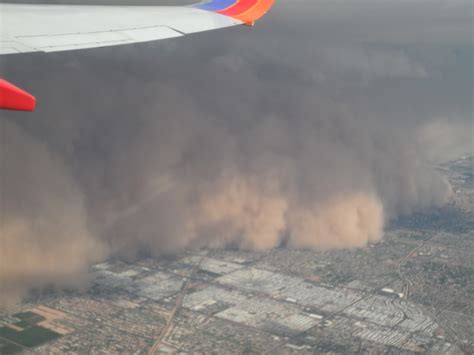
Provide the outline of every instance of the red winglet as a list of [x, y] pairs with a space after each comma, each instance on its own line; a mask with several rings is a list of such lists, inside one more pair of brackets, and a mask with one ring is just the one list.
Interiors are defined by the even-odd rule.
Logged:
[[25, 111], [34, 111], [36, 103], [35, 97], [19, 88], [8, 82], [6, 80], [0, 79], [0, 109], [14, 110]]

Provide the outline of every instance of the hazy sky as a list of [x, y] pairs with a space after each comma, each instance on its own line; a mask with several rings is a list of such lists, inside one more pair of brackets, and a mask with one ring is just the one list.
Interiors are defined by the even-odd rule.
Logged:
[[472, 101], [473, 93], [472, 1], [411, 0], [297, 1], [280, 0], [266, 17], [253, 28], [240, 27], [199, 34], [165, 41], [75, 52], [5, 56], [0, 59], [0, 75], [36, 94], [39, 103], [36, 114], [1, 112], [0, 282], [4, 300], [18, 299], [28, 288], [53, 283], [76, 282], [92, 262], [114, 255], [132, 258], [141, 253], [156, 255], [188, 247], [233, 245], [243, 248], [262, 249], [280, 246], [311, 248], [357, 247], [381, 238], [384, 224], [398, 215], [446, 203], [451, 193], [449, 184], [433, 169], [434, 163], [473, 151]]

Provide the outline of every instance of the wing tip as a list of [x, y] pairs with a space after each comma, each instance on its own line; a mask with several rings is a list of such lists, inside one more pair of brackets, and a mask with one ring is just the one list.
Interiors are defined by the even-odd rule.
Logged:
[[253, 26], [255, 22], [263, 17], [271, 9], [274, 4], [274, 0], [212, 0], [197, 4], [196, 3], [195, 7], [205, 10], [214, 12], [234, 18], [243, 22], [244, 24]]
[[19, 88], [5, 80], [0, 78], [0, 109], [8, 110], [25, 111], [34, 111], [36, 106], [36, 98], [32, 95], [25, 91]]

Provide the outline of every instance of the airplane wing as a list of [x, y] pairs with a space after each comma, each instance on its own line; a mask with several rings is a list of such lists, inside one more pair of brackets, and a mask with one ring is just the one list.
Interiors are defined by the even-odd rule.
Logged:
[[[120, 45], [171, 38], [199, 32], [239, 25], [252, 25], [270, 9], [274, 0], [212, 0], [188, 6], [115, 6], [0, 4], [0, 55], [33, 52], [51, 52]], [[7, 109], [32, 111], [35, 107], [35, 98], [21, 89], [0, 78], [0, 108]]]

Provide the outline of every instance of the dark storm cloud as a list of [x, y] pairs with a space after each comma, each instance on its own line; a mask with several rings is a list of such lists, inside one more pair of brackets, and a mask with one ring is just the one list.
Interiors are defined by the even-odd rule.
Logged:
[[[237, 245], [243, 248], [269, 249], [283, 242], [294, 247], [340, 248], [362, 246], [381, 237], [384, 221], [411, 211], [445, 203], [450, 197], [450, 185], [431, 167], [435, 161], [472, 151], [472, 50], [468, 1], [455, 1], [437, 6], [420, 1], [356, 1], [278, 2], [270, 14], [254, 28], [233, 28], [161, 42], [76, 52], [2, 57], [2, 75], [37, 94], [39, 102], [37, 114], [2, 113], [2, 133], [11, 138], [2, 141], [2, 190], [2, 226], [1, 277], [3, 294], [18, 294], [29, 287], [63, 279], [65, 274], [75, 274], [106, 255], [133, 257], [145, 250], [153, 256], [187, 247]], [[3, 256], [24, 255], [27, 244], [33, 266], [22, 270], [21, 264]], [[12, 235], [22, 235], [21, 245], [11, 244]], [[46, 267], [36, 260], [47, 260]]]

